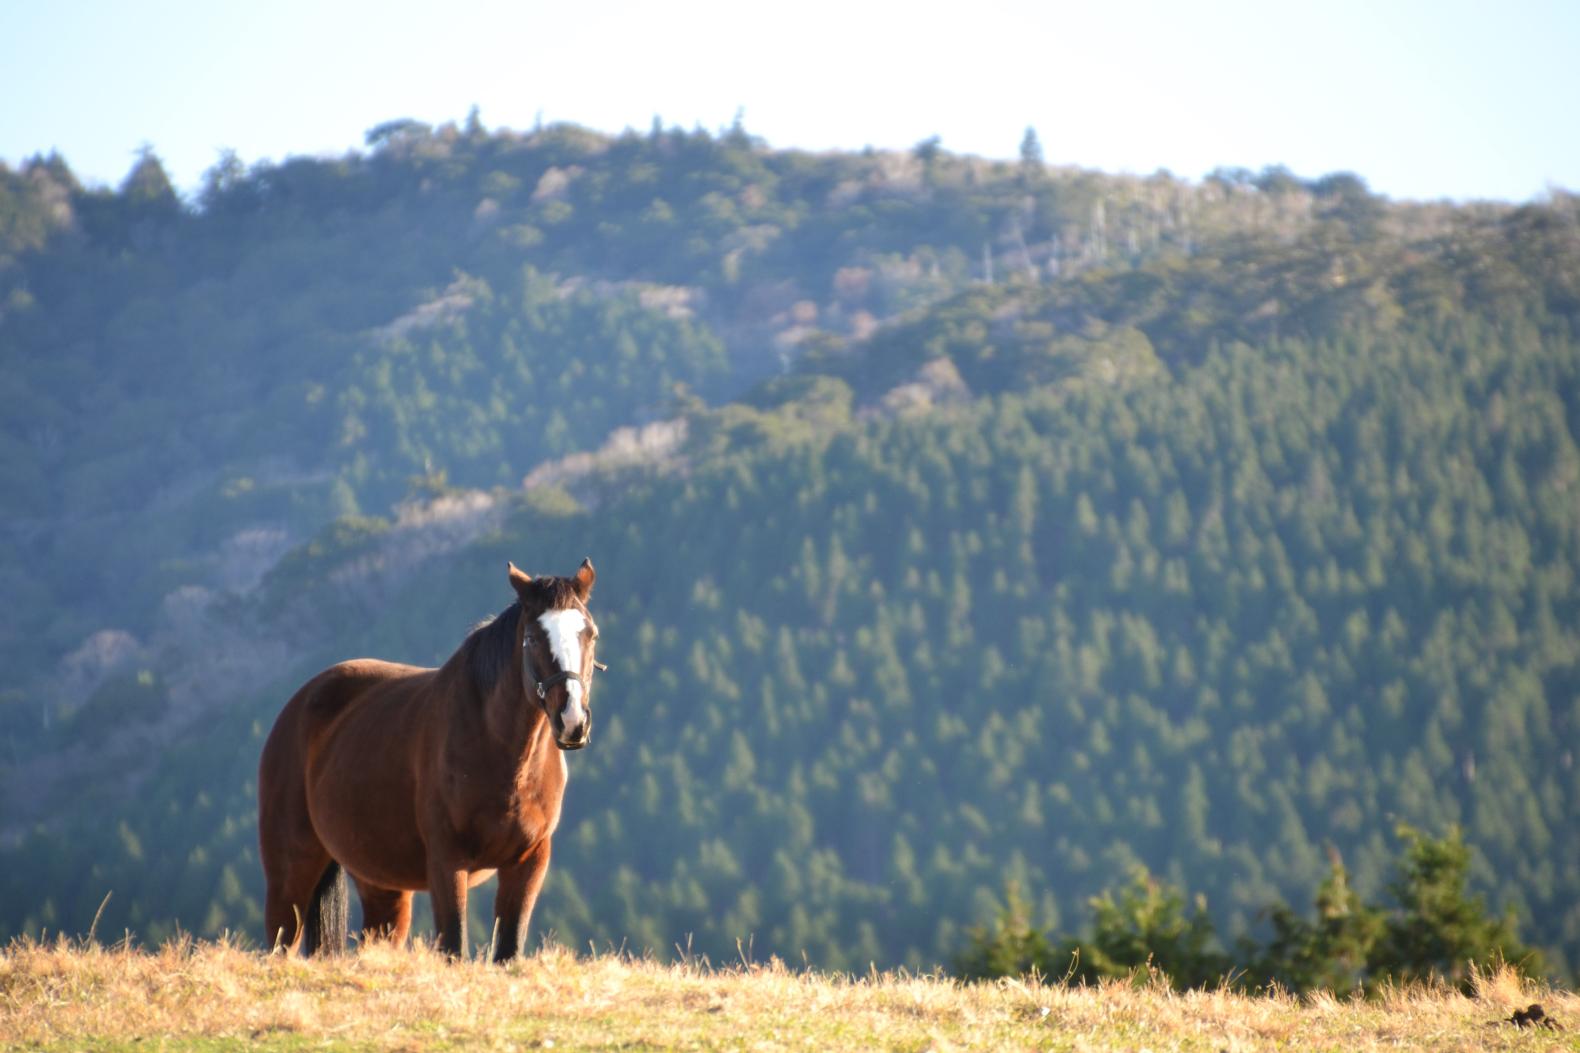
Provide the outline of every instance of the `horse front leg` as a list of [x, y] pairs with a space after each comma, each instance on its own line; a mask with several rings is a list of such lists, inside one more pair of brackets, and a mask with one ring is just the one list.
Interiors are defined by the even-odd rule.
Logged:
[[546, 836], [528, 851], [520, 863], [499, 869], [495, 908], [495, 942], [493, 961], [504, 962], [520, 954], [534, 907], [548, 870], [550, 859], [550, 839]]
[[466, 918], [469, 872], [465, 869], [457, 869], [442, 861], [429, 861], [429, 891], [439, 950], [451, 959], [466, 957]]

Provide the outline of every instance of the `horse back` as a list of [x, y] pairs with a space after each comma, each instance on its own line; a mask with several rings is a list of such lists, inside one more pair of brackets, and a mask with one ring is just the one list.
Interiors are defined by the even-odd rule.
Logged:
[[397, 689], [417, 683], [433, 670], [373, 659], [356, 659], [335, 664], [313, 677], [296, 692], [281, 711], [265, 744], [260, 764], [260, 791], [271, 782], [300, 783], [314, 755], [332, 727], [362, 706], [395, 688], [399, 696], [408, 693]]
[[432, 677], [435, 670], [379, 660], [363, 658], [342, 662], [330, 667], [308, 682], [299, 693], [303, 700], [303, 730], [311, 739], [318, 737], [360, 705], [368, 705], [379, 701], [396, 702], [409, 697], [413, 690]]
[[430, 670], [373, 659], [355, 659], [338, 663], [325, 669], [303, 684], [286, 704], [278, 716], [265, 749], [266, 754], [277, 739], [280, 745], [292, 744], [303, 750], [330, 726], [381, 685], [412, 678]]

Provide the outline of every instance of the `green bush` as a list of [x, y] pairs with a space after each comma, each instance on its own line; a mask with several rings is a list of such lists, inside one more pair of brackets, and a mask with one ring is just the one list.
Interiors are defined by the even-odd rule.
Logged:
[[1492, 967], [1505, 962], [1528, 974], [1540, 974], [1541, 957], [1518, 942], [1512, 917], [1489, 918], [1483, 900], [1465, 892], [1471, 853], [1457, 829], [1436, 840], [1403, 825], [1396, 831], [1404, 846], [1389, 890], [1393, 906], [1366, 905], [1352, 888], [1341, 859], [1333, 853], [1330, 872], [1316, 894], [1314, 919], [1308, 921], [1283, 903], [1267, 909], [1273, 935], [1263, 946], [1242, 937], [1234, 957], [1224, 953], [1202, 896], [1187, 917], [1183, 892], [1138, 868], [1117, 897], [1107, 892], [1091, 901], [1094, 917], [1090, 936], [1054, 942], [1031, 926], [1018, 886], [1007, 886], [1006, 904], [993, 925], [974, 929], [955, 969], [968, 979], [1034, 974], [1091, 982], [1112, 978], [1146, 980], [1161, 975], [1180, 991], [1224, 984], [1239, 987], [1277, 986], [1300, 992], [1322, 989], [1344, 994], [1385, 983], [1444, 981], [1468, 989], [1474, 966]]

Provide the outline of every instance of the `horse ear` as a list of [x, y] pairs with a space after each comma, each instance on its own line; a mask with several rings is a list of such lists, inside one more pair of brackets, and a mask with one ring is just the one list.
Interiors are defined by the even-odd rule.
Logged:
[[574, 581], [577, 593], [584, 600], [588, 597], [596, 579], [596, 573], [590, 558], [584, 558], [574, 577]]
[[513, 562], [507, 561], [507, 570], [509, 579], [512, 586], [519, 596], [529, 586], [532, 580], [530, 576], [515, 566]]

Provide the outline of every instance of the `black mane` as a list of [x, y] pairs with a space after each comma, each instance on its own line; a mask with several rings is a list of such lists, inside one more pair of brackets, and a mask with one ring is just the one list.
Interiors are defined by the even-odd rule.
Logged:
[[481, 696], [487, 696], [503, 676], [507, 675], [514, 663], [516, 642], [515, 638], [521, 606], [519, 602], [513, 603], [492, 619], [474, 629], [463, 643], [460, 650], [466, 652], [465, 663]]

